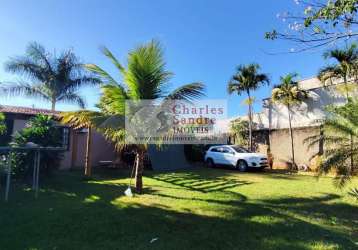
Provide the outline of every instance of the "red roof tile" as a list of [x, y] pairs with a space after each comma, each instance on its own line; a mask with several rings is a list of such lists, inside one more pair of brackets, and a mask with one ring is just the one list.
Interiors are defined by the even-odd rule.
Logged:
[[25, 107], [12, 106], [4, 105], [0, 105], [0, 113], [12, 113], [17, 114], [34, 115], [41, 114], [48, 115], [57, 116], [61, 113], [60, 112], [56, 111], [53, 111], [46, 109], [33, 108]]

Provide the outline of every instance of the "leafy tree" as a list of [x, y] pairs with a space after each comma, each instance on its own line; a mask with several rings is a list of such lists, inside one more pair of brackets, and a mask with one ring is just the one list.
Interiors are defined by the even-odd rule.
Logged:
[[[31, 142], [44, 147], [62, 147], [62, 135], [55, 122], [51, 116], [41, 115], [37, 115], [28, 121], [25, 128], [21, 130], [15, 134], [11, 143], [14, 146], [24, 146], [28, 143]], [[25, 152], [20, 153], [16, 153], [13, 159], [16, 161], [14, 171], [15, 176], [21, 176], [26, 177], [31, 174], [31, 170], [33, 163], [33, 153]], [[41, 161], [40, 170], [43, 172], [48, 173], [59, 164], [59, 162], [62, 157], [62, 153], [57, 151], [42, 151], [41, 154]]]
[[235, 143], [236, 144], [244, 145], [248, 145], [249, 143], [249, 122], [245, 120], [237, 119], [230, 123], [230, 134], [234, 137]]
[[252, 134], [252, 119], [253, 111], [252, 109], [253, 99], [251, 96], [251, 92], [257, 89], [261, 86], [265, 84], [269, 84], [269, 77], [265, 74], [259, 73], [260, 67], [258, 64], [251, 64], [247, 65], [242, 65], [238, 66], [235, 74], [233, 75], [231, 80], [229, 81], [227, 89], [229, 94], [236, 93], [239, 95], [246, 93], [248, 97], [248, 102], [247, 100], [248, 107], [249, 129], [249, 147], [251, 151], [253, 149]]
[[337, 61], [337, 64], [324, 67], [319, 72], [318, 77], [323, 83], [327, 83], [332, 84], [336, 81], [342, 80], [343, 78], [344, 88], [343, 90], [348, 100], [349, 94], [352, 90], [353, 85], [348, 84], [353, 81], [357, 80], [358, 72], [358, 50], [356, 44], [352, 44], [345, 49], [337, 49], [329, 50], [323, 54], [325, 59], [333, 59]]
[[0, 113], [0, 135], [2, 135], [6, 133], [6, 129], [5, 118], [4, 114]]
[[292, 74], [292, 73], [285, 76], [281, 77], [281, 81], [280, 85], [274, 87], [272, 91], [272, 101], [278, 103], [285, 105], [287, 108], [288, 114], [289, 130], [291, 142], [292, 168], [296, 168], [294, 146], [293, 134], [292, 127], [292, 109], [293, 107], [301, 104], [304, 100], [304, 99], [308, 98], [308, 91], [298, 88], [298, 83], [295, 79], [297, 76], [297, 74]]
[[[323, 132], [321, 135], [313, 136], [306, 138], [305, 142], [312, 146], [317, 144], [323, 140], [325, 149], [323, 155], [322, 163], [319, 168], [319, 174], [326, 174], [332, 170], [336, 170], [336, 177], [335, 182], [339, 187], [343, 187], [347, 182], [351, 178], [358, 173], [358, 143], [357, 139], [358, 135], [358, 100], [354, 100], [349, 98], [348, 103], [343, 106], [331, 106], [327, 107], [327, 116], [323, 126]], [[351, 191], [351, 195], [356, 195], [358, 199], [358, 194], [357, 189]], [[354, 165], [351, 164], [352, 157], [354, 160]]]
[[64, 51], [58, 56], [47, 52], [44, 47], [37, 43], [30, 43], [27, 48], [25, 56], [11, 58], [5, 65], [5, 69], [9, 72], [19, 74], [25, 77], [30, 82], [21, 82], [8, 84], [0, 88], [3, 93], [13, 95], [22, 95], [42, 99], [51, 102], [53, 111], [56, 107], [56, 103], [61, 102], [78, 104], [83, 109], [85, 105], [84, 99], [76, 92], [82, 86], [99, 84], [99, 80], [84, 72], [83, 66], [71, 49]]
[[[332, 85], [334, 81], [339, 81], [343, 78], [343, 89], [339, 86], [337, 86], [338, 90], [342, 91], [346, 96], [348, 102], [348, 100], [351, 92], [354, 90], [357, 78], [358, 70], [358, 50], [356, 44], [352, 44], [345, 49], [336, 49], [330, 50], [324, 53], [324, 59], [335, 59], [338, 63], [332, 66], [328, 66], [320, 70], [318, 77], [324, 83], [328, 82]], [[354, 164], [354, 160], [352, 156], [351, 161], [352, 168]], [[353, 146], [353, 134], [351, 140], [352, 148]]]
[[297, 12], [286, 12], [277, 15], [283, 22], [288, 23], [288, 30], [286, 29], [282, 32], [275, 30], [275, 29], [265, 34], [265, 38], [272, 40], [281, 39], [291, 41], [299, 46], [293, 51], [297, 52], [331, 45], [343, 41], [354, 39], [358, 36], [357, 28], [358, 24], [357, 14], [358, 0], [295, 0], [297, 7]]
[[[86, 65], [87, 69], [95, 73], [101, 80], [104, 85], [102, 88], [102, 95], [98, 106], [102, 117], [93, 114], [95, 120], [96, 128], [103, 132], [105, 136], [116, 144], [117, 148], [122, 148], [126, 146], [125, 136], [126, 132], [124, 124], [125, 106], [125, 100], [156, 100], [163, 101], [176, 99], [187, 100], [193, 100], [203, 96], [204, 85], [200, 83], [192, 83], [184, 85], [168, 93], [168, 83], [173, 74], [166, 70], [162, 47], [155, 40], [140, 46], [130, 52], [127, 59], [127, 67], [124, 67], [107, 48], [102, 48], [101, 51], [113, 64], [122, 77], [123, 83], [120, 83], [106, 71], [99, 66], [94, 64]], [[136, 169], [135, 173], [136, 183], [136, 192], [142, 193], [142, 178], [144, 166], [144, 157], [148, 145], [144, 144], [132, 145], [136, 152]]]

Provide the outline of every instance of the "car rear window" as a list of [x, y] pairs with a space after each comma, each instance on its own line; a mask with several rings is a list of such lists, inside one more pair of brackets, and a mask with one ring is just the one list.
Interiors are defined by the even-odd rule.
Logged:
[[237, 146], [231, 146], [236, 152], [241, 153], [252, 153], [250, 151], [244, 148]]
[[209, 151], [214, 152], [221, 152], [220, 148], [216, 147], [214, 148], [213, 148]]

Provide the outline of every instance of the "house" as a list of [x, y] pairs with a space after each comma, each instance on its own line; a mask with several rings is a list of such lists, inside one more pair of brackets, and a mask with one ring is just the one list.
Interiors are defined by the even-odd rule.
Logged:
[[[295, 151], [295, 160], [298, 165], [312, 165], [312, 159], [314, 155], [324, 150], [322, 142], [310, 148], [304, 140], [308, 137], [320, 134], [322, 122], [326, 115], [325, 108], [329, 105], [344, 105], [347, 101], [345, 95], [338, 89], [343, 84], [339, 82], [329, 86], [324, 86], [315, 76], [298, 82], [299, 88], [309, 91], [309, 98], [299, 106], [293, 108], [292, 122]], [[256, 142], [260, 151], [266, 154], [268, 147], [274, 158], [274, 168], [285, 168], [291, 160], [291, 145], [289, 133], [288, 112], [286, 107], [272, 102], [270, 98], [263, 99], [262, 112], [254, 114], [253, 119], [255, 126], [254, 134], [256, 138]], [[357, 91], [351, 95], [358, 97]], [[247, 117], [240, 117], [247, 120]]]
[[[64, 129], [64, 146], [68, 149], [64, 152], [64, 156], [60, 164], [60, 169], [83, 168], [85, 161], [87, 130], [85, 129], [75, 130], [63, 125], [60, 129]], [[28, 120], [38, 114], [51, 115], [49, 116], [59, 117], [59, 112], [43, 109], [23, 107], [0, 105], [0, 112], [6, 116], [7, 134], [0, 137], [0, 145], [8, 143], [12, 135], [25, 127]], [[92, 166], [97, 166], [100, 161], [114, 161], [116, 158], [115, 147], [110, 143], [100, 134], [95, 131], [92, 134], [91, 162]]]

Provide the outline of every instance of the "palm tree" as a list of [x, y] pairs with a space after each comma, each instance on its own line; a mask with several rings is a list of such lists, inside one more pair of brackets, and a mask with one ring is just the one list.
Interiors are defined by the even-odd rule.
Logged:
[[[163, 101], [177, 99], [192, 100], [203, 97], [204, 85], [200, 83], [192, 83], [184, 85], [168, 93], [168, 83], [173, 74], [166, 70], [162, 49], [159, 43], [155, 41], [153, 41], [138, 47], [130, 52], [127, 59], [127, 67], [124, 67], [107, 48], [102, 48], [101, 51], [114, 65], [122, 77], [123, 83], [119, 83], [107, 72], [99, 66], [94, 64], [86, 65], [86, 68], [96, 74], [101, 80], [104, 85], [102, 88], [102, 94], [98, 106], [101, 111], [102, 121], [97, 117], [96, 126], [106, 137], [114, 142], [117, 148], [121, 148], [128, 146], [125, 139], [126, 131], [124, 124], [124, 118], [126, 105], [125, 104], [126, 100], [138, 101], [139, 100], [161, 100]], [[136, 167], [135, 171], [136, 187], [136, 192], [141, 193], [143, 187], [142, 178], [144, 167], [144, 157], [148, 145], [144, 144], [133, 145], [136, 152]]]
[[343, 79], [344, 87], [344, 92], [348, 101], [349, 94], [352, 90], [350, 87], [349, 82], [353, 80], [357, 81], [358, 75], [358, 50], [356, 44], [352, 44], [345, 49], [335, 49], [327, 51], [322, 55], [326, 59], [332, 59], [338, 62], [336, 64], [327, 66], [321, 69], [318, 74], [318, 78], [324, 83], [333, 84], [335, 80]]
[[30, 82], [22, 82], [9, 84], [0, 88], [2, 92], [12, 95], [21, 95], [43, 99], [50, 102], [53, 111], [56, 107], [56, 103], [61, 102], [77, 104], [84, 109], [85, 103], [82, 97], [78, 95], [77, 91], [81, 86], [88, 85], [95, 85], [100, 83], [98, 79], [84, 72], [83, 66], [75, 55], [72, 50], [66, 50], [57, 56], [46, 51], [44, 47], [37, 43], [33, 42], [28, 45], [25, 56], [11, 58], [5, 65], [5, 69], [9, 72], [19, 74], [27, 78]]
[[[335, 80], [343, 79], [344, 86], [343, 91], [345, 94], [348, 103], [349, 97], [349, 93], [354, 90], [354, 85], [348, 83], [350, 82], [357, 83], [358, 75], [358, 50], [356, 44], [352, 44], [345, 49], [335, 49], [327, 51], [323, 55], [325, 59], [335, 59], [338, 63], [332, 66], [328, 66], [324, 68], [319, 71], [318, 78], [324, 83], [328, 82], [332, 85]], [[352, 156], [351, 161], [352, 168], [355, 161]], [[351, 143], [353, 148], [353, 136], [351, 136]]]
[[308, 92], [299, 88], [298, 86], [298, 82], [294, 80], [298, 75], [294, 73], [292, 73], [280, 78], [281, 83], [272, 90], [272, 101], [278, 103], [285, 105], [287, 107], [288, 115], [289, 127], [289, 131], [291, 142], [291, 144], [292, 168], [296, 168], [294, 148], [294, 144], [292, 126], [292, 108], [302, 103], [304, 99], [308, 98]]
[[[309, 137], [305, 139], [305, 142], [309, 144], [310, 147], [318, 144], [323, 140], [325, 148], [322, 164], [319, 167], [319, 174], [327, 173], [334, 169], [336, 170], [336, 183], [339, 187], [343, 187], [350, 178], [357, 174], [358, 170], [358, 165], [356, 164], [358, 157], [358, 144], [357, 140], [351, 140], [351, 138], [358, 139], [358, 101], [349, 98], [348, 103], [343, 106], [329, 106], [327, 109], [327, 117], [323, 124], [322, 133], [319, 135]], [[356, 189], [350, 193], [358, 198], [358, 190]], [[351, 165], [351, 158], [355, 159], [355, 164]]]
[[95, 119], [95, 117], [99, 117], [100, 115], [99, 113], [95, 111], [85, 110], [80, 110], [82, 111], [69, 112], [65, 112], [61, 113], [61, 119], [62, 123], [71, 125], [74, 129], [80, 129], [85, 128], [88, 130], [87, 133], [86, 147], [85, 160], [85, 176], [90, 177], [92, 173], [91, 157], [92, 135], [92, 131], [95, 125], [94, 123]]
[[235, 75], [233, 75], [231, 80], [229, 81], [227, 89], [229, 94], [236, 92], [239, 96], [240, 95], [245, 92], [248, 96], [248, 107], [249, 129], [249, 146], [250, 150], [253, 150], [252, 129], [253, 124], [252, 123], [252, 119], [253, 111], [252, 109], [253, 99], [251, 96], [251, 91], [253, 91], [265, 84], [269, 84], [269, 77], [265, 74], [259, 73], [260, 67], [258, 64], [251, 64], [247, 65], [238, 65]]

